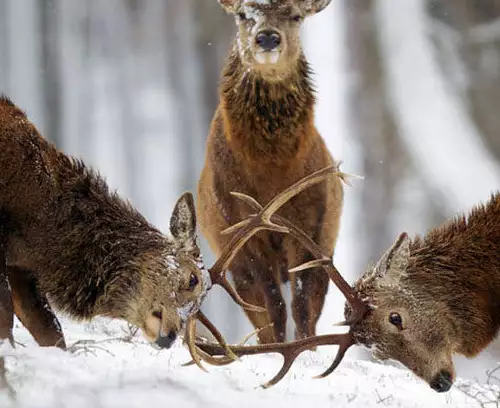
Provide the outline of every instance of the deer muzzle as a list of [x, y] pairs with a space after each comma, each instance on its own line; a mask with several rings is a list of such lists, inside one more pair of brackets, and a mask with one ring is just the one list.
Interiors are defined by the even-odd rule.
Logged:
[[452, 374], [447, 371], [442, 370], [444, 371], [439, 372], [432, 380], [430, 383], [431, 388], [438, 392], [448, 392], [453, 384], [453, 378]]
[[278, 63], [281, 55], [281, 51], [282, 39], [281, 35], [277, 31], [269, 29], [265, 29], [258, 32], [255, 38], [255, 58], [258, 63], [263, 65], [268, 64], [274, 65]]
[[162, 349], [165, 348], [170, 348], [174, 343], [177, 338], [177, 333], [175, 330], [171, 330], [166, 334], [162, 332], [161, 331], [155, 343], [158, 347]]

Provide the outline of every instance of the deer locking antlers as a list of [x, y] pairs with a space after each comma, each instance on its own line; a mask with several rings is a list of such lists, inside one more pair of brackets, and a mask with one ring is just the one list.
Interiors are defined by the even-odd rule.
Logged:
[[[352, 308], [349, 319], [341, 324], [347, 325], [351, 328], [369, 312], [369, 306], [360, 299], [352, 288], [344, 279], [332, 263], [331, 257], [325, 256], [318, 245], [300, 229], [285, 219], [275, 214], [278, 209], [296, 195], [313, 185], [320, 182], [330, 175], [335, 174], [347, 183], [347, 175], [339, 171], [338, 166], [330, 166], [314, 173], [304, 178], [281, 193], [264, 207], [250, 196], [239, 193], [231, 193], [236, 197], [248, 204], [257, 213], [224, 231], [224, 234], [234, 233], [233, 239], [227, 249], [210, 271], [215, 283], [220, 284], [226, 288], [236, 302], [244, 307], [255, 307], [244, 303], [230, 286], [224, 272], [238, 249], [242, 247], [248, 239], [260, 230], [270, 230], [290, 234], [300, 242], [317, 259], [290, 270], [292, 273], [319, 266], [325, 270], [334, 284], [338, 287], [348, 301]], [[336, 357], [329, 368], [318, 377], [325, 377], [334, 371], [343, 358], [346, 352], [355, 343], [351, 329], [348, 333], [316, 336], [287, 343], [277, 343], [249, 346], [240, 345], [236, 346], [229, 346], [224, 341], [222, 336], [208, 320], [204, 315], [199, 312], [197, 317], [211, 332], [220, 344], [209, 343], [195, 339], [194, 322], [190, 325], [187, 331], [186, 340], [194, 362], [203, 369], [201, 362], [203, 360], [212, 365], [225, 365], [235, 361], [237, 356], [273, 353], [280, 353], [284, 358], [283, 366], [276, 376], [262, 386], [266, 389], [280, 381], [288, 372], [296, 358], [304, 351], [320, 345], [338, 345], [339, 349]]]

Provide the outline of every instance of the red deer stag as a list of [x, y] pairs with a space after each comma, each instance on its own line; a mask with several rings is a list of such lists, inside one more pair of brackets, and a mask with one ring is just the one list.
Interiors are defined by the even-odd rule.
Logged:
[[[238, 0], [219, 0], [224, 9], [236, 17], [238, 32], [223, 72], [219, 95], [220, 101], [208, 136], [205, 165], [199, 181], [197, 209], [201, 230], [217, 256], [227, 243], [228, 237], [220, 232], [248, 216], [250, 208], [230, 195], [233, 190], [248, 194], [265, 204], [278, 193], [300, 179], [334, 162], [314, 124], [314, 108], [315, 100], [310, 69], [301, 48], [299, 30], [304, 19], [324, 9], [332, 0], [270, 0], [260, 1]], [[266, 308], [266, 313], [245, 310], [254, 328], [266, 328], [258, 333], [260, 343], [283, 342], [286, 337], [287, 312], [280, 285], [289, 280], [287, 269], [312, 259], [310, 254], [289, 237], [267, 232], [259, 234], [247, 243], [232, 265], [231, 270], [237, 292], [246, 302]], [[296, 197], [283, 207], [279, 213], [301, 228], [317, 242], [325, 253], [332, 254], [338, 234], [340, 217], [343, 203], [343, 190], [340, 178], [330, 178]], [[317, 322], [322, 310], [329, 283], [326, 274], [318, 272], [297, 274], [291, 278], [292, 309], [296, 339], [314, 335]]]
[[[398, 360], [439, 392], [447, 392], [453, 384], [455, 373], [452, 357], [455, 352], [471, 358], [481, 352], [496, 336], [500, 327], [500, 222], [500, 193], [495, 193], [487, 204], [477, 206], [466, 216], [461, 216], [431, 231], [424, 238], [418, 237], [411, 241], [404, 232], [375, 266], [371, 268], [355, 283], [354, 288], [344, 290], [349, 302], [346, 306], [346, 319], [350, 329], [348, 333], [318, 336], [286, 344], [274, 344], [251, 346], [230, 346], [237, 356], [277, 352], [285, 357], [283, 369], [265, 386], [270, 386], [281, 380], [301, 352], [315, 346], [331, 344], [341, 345], [337, 357], [331, 366], [321, 377], [333, 372], [350, 346], [357, 344], [369, 347], [376, 358]], [[330, 260], [322, 255], [319, 247], [302, 232], [289, 222], [274, 216], [273, 222], [287, 227], [319, 260], [302, 265], [299, 269], [322, 265], [328, 270], [334, 282], [339, 283], [338, 277], [331, 274], [335, 270]], [[207, 356], [214, 364], [225, 364], [231, 362], [226, 358], [214, 358], [221, 353], [220, 346], [198, 342], [201, 357]]]

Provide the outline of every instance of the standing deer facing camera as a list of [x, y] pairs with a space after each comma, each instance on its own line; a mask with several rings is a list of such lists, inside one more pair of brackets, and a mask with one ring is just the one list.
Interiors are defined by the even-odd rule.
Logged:
[[[223, 72], [219, 95], [220, 101], [208, 137], [205, 166], [199, 180], [197, 208], [201, 229], [215, 253], [219, 254], [229, 238], [220, 232], [250, 215], [249, 205], [230, 195], [231, 190], [248, 194], [264, 205], [279, 192], [305, 176], [334, 162], [314, 124], [314, 93], [310, 75], [311, 71], [301, 48], [299, 30], [304, 19], [324, 9], [331, 0], [219, 0], [224, 9], [235, 16], [238, 32]], [[287, 312], [280, 285], [288, 280], [288, 269], [311, 259], [311, 254], [291, 238], [272, 232], [259, 234], [249, 241], [234, 261], [231, 270], [237, 292], [246, 302], [264, 307], [266, 312], [245, 311], [255, 328], [266, 328], [258, 333], [260, 343], [283, 342], [286, 337]], [[336, 176], [309, 189], [284, 205], [280, 214], [301, 228], [317, 242], [325, 253], [332, 255], [338, 233], [343, 201], [342, 180]], [[295, 323], [296, 339], [314, 335], [317, 322], [322, 310], [329, 282], [326, 274], [318, 270], [305, 274], [296, 273], [291, 279], [293, 319]]]
[[[377, 358], [399, 361], [428, 383], [434, 391], [445, 392], [450, 389], [456, 376], [452, 356], [456, 353], [471, 357], [476, 356], [496, 337], [500, 328], [500, 193], [496, 192], [485, 205], [478, 205], [466, 216], [460, 216], [420, 237], [410, 240], [406, 233], [401, 234], [392, 246], [374, 267], [370, 269], [349, 289], [329, 259], [321, 254], [321, 250], [310, 238], [288, 221], [276, 217], [271, 220], [285, 226], [318, 260], [302, 265], [299, 269], [322, 265], [328, 272], [333, 282], [339, 286], [348, 300], [345, 313], [350, 330], [346, 333], [317, 336], [285, 344], [271, 344], [251, 346], [231, 346], [232, 351], [239, 356], [278, 352], [284, 356], [283, 369], [264, 386], [270, 386], [281, 380], [301, 352], [320, 345], [339, 345], [339, 351], [333, 363], [320, 377], [328, 375], [333, 372], [351, 346], [357, 344], [369, 347]], [[219, 345], [199, 343], [203, 353], [213, 359], [225, 352]], [[226, 356], [216, 360], [219, 365], [232, 363]]]

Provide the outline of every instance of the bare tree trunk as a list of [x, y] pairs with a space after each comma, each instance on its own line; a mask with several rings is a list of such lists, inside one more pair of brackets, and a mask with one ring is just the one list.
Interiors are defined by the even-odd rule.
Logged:
[[170, 4], [166, 19], [166, 41], [169, 51], [168, 63], [169, 67], [169, 82], [177, 97], [177, 109], [180, 120], [180, 136], [183, 142], [181, 146], [183, 150], [182, 155], [190, 165], [185, 168], [180, 187], [185, 190], [192, 190], [195, 186], [202, 167], [201, 157], [203, 156], [206, 129], [203, 119], [203, 108], [202, 103], [199, 99], [204, 80], [200, 57], [195, 53], [196, 39], [196, 29], [197, 23], [194, 17], [194, 10], [197, 6], [190, 1], [183, 1]]
[[8, 59], [7, 59], [9, 43], [8, 41], [7, 18], [7, 5], [5, 1], [0, 1], [0, 88], [0, 92], [5, 93], [7, 89], [8, 67]]
[[356, 79], [351, 98], [350, 109], [353, 133], [363, 148], [363, 174], [366, 180], [362, 183], [363, 193], [359, 233], [364, 247], [359, 250], [363, 265], [377, 258], [380, 254], [395, 237], [388, 220], [389, 214], [396, 206], [399, 181], [404, 174], [405, 165], [408, 161], [408, 157], [401, 145], [391, 109], [388, 103], [384, 74], [381, 64], [381, 57], [377, 40], [377, 23], [374, 13], [374, 0], [347, 0], [346, 5], [347, 11], [347, 47], [350, 52], [349, 57], [350, 69]]
[[60, 125], [61, 107], [61, 92], [60, 88], [61, 84], [60, 79], [61, 75], [60, 68], [59, 48], [60, 46], [59, 37], [60, 35], [58, 21], [56, 14], [56, 0], [41, 0], [39, 3], [39, 11], [41, 18], [42, 61], [43, 79], [42, 83], [43, 89], [43, 109], [46, 122], [46, 137], [53, 141], [59, 147], [62, 143], [62, 137]]
[[[5, 16], [5, 37], [8, 43], [7, 47], [7, 53], [1, 56], [8, 65], [6, 85], [4, 90], [20, 105], [29, 113], [31, 118], [36, 122], [39, 129], [43, 132], [45, 131], [45, 120], [42, 104], [43, 78], [40, 74], [41, 53], [40, 30], [41, 23], [39, 9], [40, 4], [35, 0], [2, 0]], [[18, 26], [22, 23], [22, 29]]]
[[465, 65], [468, 77], [467, 85], [467, 93], [470, 112], [482, 136], [484, 141], [494, 154], [500, 159], [500, 116], [497, 111], [500, 103], [500, 2], [493, 0], [476, 0], [472, 2], [468, 0], [436, 0], [435, 3], [441, 3], [441, 10], [448, 16], [446, 22], [457, 31], [461, 39], [459, 52]]
[[236, 32], [236, 28], [232, 17], [227, 15], [216, 1], [207, 1], [189, 0], [193, 5], [193, 12], [196, 23], [196, 52], [200, 57], [200, 63], [203, 80], [203, 100], [205, 108], [205, 122], [208, 127], [219, 101], [218, 88], [222, 68], [226, 58], [229, 53], [229, 49]]
[[[479, 201], [487, 199], [491, 193], [492, 188], [500, 184], [500, 167], [496, 159], [481, 142], [481, 136], [476, 126], [467, 113], [467, 109], [459, 95], [453, 90], [444, 74], [436, 57], [435, 48], [428, 34], [429, 17], [426, 12], [425, 0], [408, 0], [403, 3], [386, 0], [377, 0], [377, 14], [379, 21], [379, 36], [392, 108], [395, 112], [401, 137], [414, 163], [425, 182], [432, 186], [434, 201], [443, 203], [449, 215], [456, 213], [457, 209], [465, 212]], [[474, 162], [473, 166], [462, 165]], [[402, 44], [412, 44], [407, 48]]]

